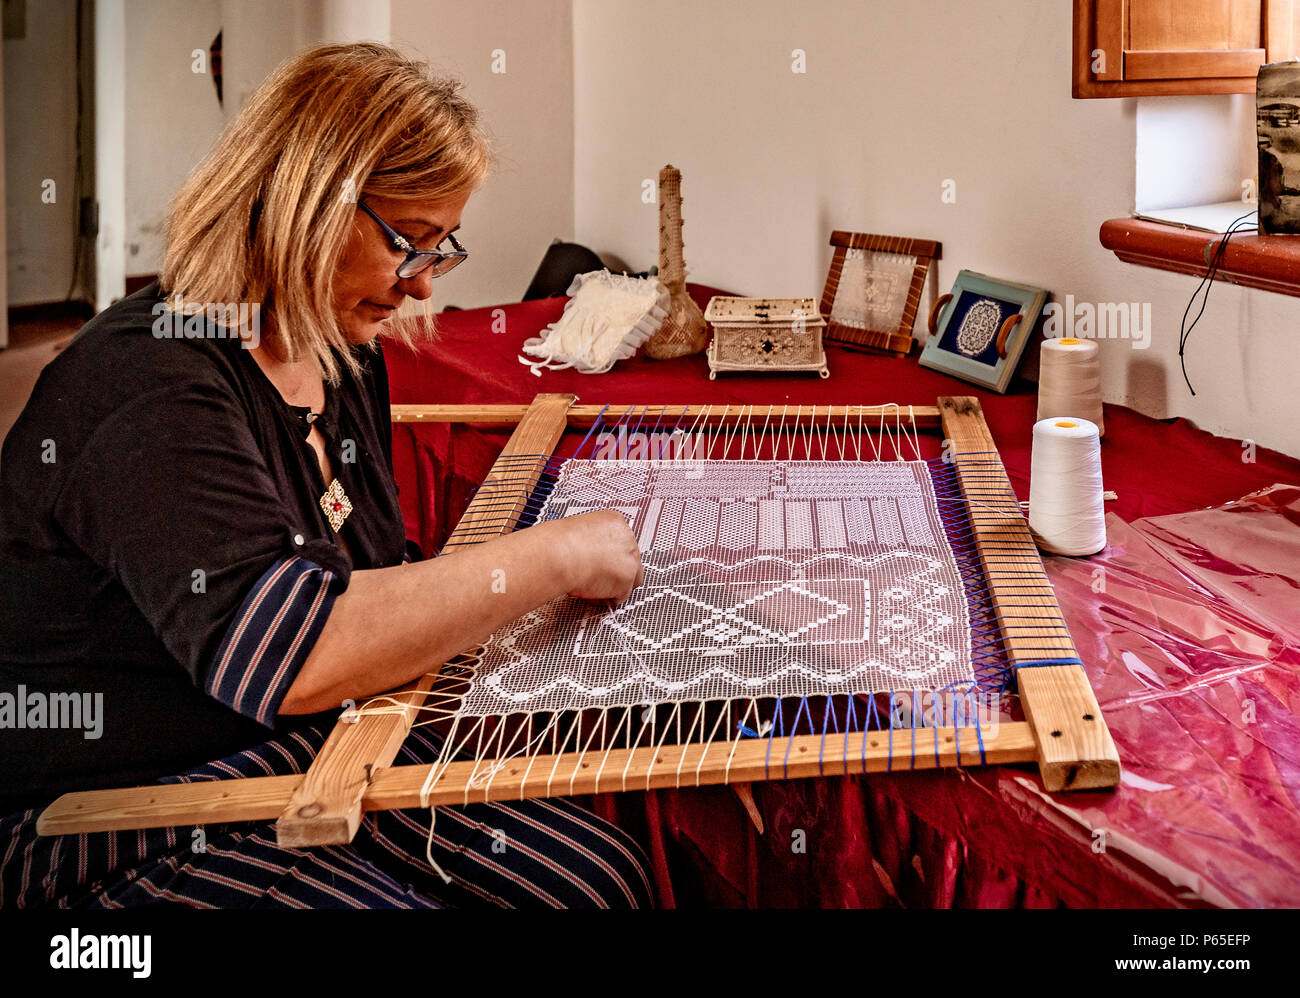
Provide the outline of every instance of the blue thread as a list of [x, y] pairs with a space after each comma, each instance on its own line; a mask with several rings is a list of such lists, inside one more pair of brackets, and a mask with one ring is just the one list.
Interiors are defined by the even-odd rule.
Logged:
[[769, 731], [767, 748], [765, 754], [765, 767], [764, 771], [765, 779], [770, 779], [770, 759], [772, 744], [779, 726], [783, 730], [782, 701], [778, 698], [775, 702], [774, 712]]
[[[849, 734], [854, 729], [856, 720], [854, 707], [855, 695], [849, 694], [846, 705], [846, 718], [844, 734], [844, 743], [843, 756], [845, 760], [845, 772], [848, 773], [848, 756]], [[865, 762], [866, 730], [862, 732], [863, 742], [863, 760], [865, 773]]]
[[[882, 727], [878, 713], [876, 695], [868, 695], [866, 699], [868, 710], [864, 725], [864, 731], [871, 730], [873, 719], [877, 730]], [[863, 773], [867, 773], [866, 762], [866, 754], [867, 740], [864, 732], [863, 743]], [[891, 729], [890, 758], [889, 762], [892, 766], [892, 727]]]
[[799, 705], [793, 724], [791, 733], [787, 741], [787, 745], [783, 762], [783, 777], [788, 773], [788, 760], [793, 747], [794, 738], [797, 733], [800, 716], [807, 711], [810, 728], [810, 734], [815, 732], [814, 724], [808, 702], [808, 698], [805, 696], [800, 698]]
[[1034, 660], [1026, 662], [1018, 662], [1014, 663], [1016, 669], [1065, 665], [1073, 665], [1084, 666], [1083, 660], [1077, 658], [1065, 658]]
[[895, 694], [892, 690], [890, 693], [889, 715], [887, 763], [887, 772], [893, 772], [892, 766], [894, 755], [893, 739], [894, 727], [894, 698]]
[[919, 713], [918, 709], [920, 704], [918, 691], [913, 689], [912, 693], [911, 728], [911, 746], [910, 769], [914, 771], [916, 767], [917, 718]]
[[578, 446], [574, 454], [575, 459], [580, 455], [585, 447], [587, 442], [595, 431], [604, 425], [604, 414], [609, 408], [608, 403], [600, 410], [588, 432]]

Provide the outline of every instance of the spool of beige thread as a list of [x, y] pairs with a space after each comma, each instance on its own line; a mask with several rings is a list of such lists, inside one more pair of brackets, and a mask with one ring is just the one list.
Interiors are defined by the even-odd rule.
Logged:
[[1079, 417], [1095, 424], [1104, 437], [1104, 418], [1101, 396], [1099, 352], [1097, 341], [1070, 337], [1045, 340], [1041, 349], [1037, 417], [1041, 420], [1059, 417]]

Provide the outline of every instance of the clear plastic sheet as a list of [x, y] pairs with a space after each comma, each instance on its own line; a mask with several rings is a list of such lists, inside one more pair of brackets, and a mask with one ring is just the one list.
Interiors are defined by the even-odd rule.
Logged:
[[1048, 558], [1045, 562], [1125, 767], [1118, 793], [1045, 795], [1020, 776], [1022, 800], [1045, 817], [1051, 812], [1082, 825], [1100, 858], [1141, 866], [1169, 883], [1175, 900], [1252, 907], [1300, 905], [1300, 487], [1277, 485], [1221, 507], [1126, 522], [1108, 516], [1108, 547], [1088, 559]]

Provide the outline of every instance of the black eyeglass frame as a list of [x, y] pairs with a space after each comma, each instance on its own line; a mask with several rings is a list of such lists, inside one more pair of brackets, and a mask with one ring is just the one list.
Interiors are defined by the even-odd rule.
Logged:
[[451, 232], [442, 239], [450, 242], [454, 249], [450, 251], [438, 250], [419, 250], [381, 218], [363, 201], [358, 201], [358, 205], [380, 226], [396, 248], [406, 253], [406, 257], [396, 269], [396, 275], [403, 279], [411, 278], [433, 267], [433, 278], [441, 277], [468, 258], [468, 253]]

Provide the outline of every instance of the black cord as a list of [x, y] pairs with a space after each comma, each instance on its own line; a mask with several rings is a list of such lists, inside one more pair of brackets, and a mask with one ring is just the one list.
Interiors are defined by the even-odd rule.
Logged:
[[[1226, 251], [1226, 247], [1230, 236], [1240, 229], [1237, 227], [1257, 213], [1253, 210], [1235, 220], [1228, 226], [1210, 259], [1207, 271], [1190, 298], [1180, 325], [1179, 352], [1182, 375], [1193, 397], [1196, 393], [1190, 382], [1186, 369], [1184, 353], [1186, 342], [1205, 310], [1210, 289]], [[1203, 287], [1205, 290], [1198, 313], [1192, 321], [1191, 326], [1187, 326], [1187, 318], [1191, 308]]]

